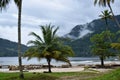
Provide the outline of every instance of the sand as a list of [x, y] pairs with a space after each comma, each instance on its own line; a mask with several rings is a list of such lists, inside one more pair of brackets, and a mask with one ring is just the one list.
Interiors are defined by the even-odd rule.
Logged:
[[[78, 67], [72, 67], [70, 68], [53, 68], [51, 69], [53, 73], [54, 72], [79, 72], [84, 70], [84, 68]], [[41, 72], [48, 71], [48, 69], [41, 69], [37, 70], [29, 70], [29, 72]]]
[[[86, 70], [85, 71], [84, 67], [76, 66], [68, 68], [53, 68], [51, 69], [53, 73], [54, 72], [75, 72], [88, 71], [94, 70], [100, 72], [105, 72], [110, 70], [112, 69], [97, 68], [99, 69], [94, 68], [90, 68]], [[48, 71], [47, 67], [46, 69], [41, 69], [27, 70], [23, 70], [26, 72], [42, 72], [40, 73]], [[20, 72], [18, 70], [10, 71], [8, 70], [10, 69], [0, 69], [0, 72]]]

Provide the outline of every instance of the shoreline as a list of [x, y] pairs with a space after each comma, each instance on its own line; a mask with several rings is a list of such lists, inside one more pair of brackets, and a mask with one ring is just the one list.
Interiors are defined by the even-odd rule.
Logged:
[[[92, 64], [94, 65], [95, 64], [100, 64], [100, 61], [98, 57], [70, 57], [69, 59], [72, 65], [77, 65], [75, 66], [80, 65], [89, 64], [93, 65]], [[18, 65], [18, 57], [0, 57], [0, 65]], [[41, 59], [39, 62], [37, 58], [32, 58], [32, 59], [28, 61], [27, 58], [22, 58], [22, 65], [28, 65], [32, 64], [43, 65], [47, 65], [47, 63], [46, 59]], [[53, 59], [51, 62], [51, 65], [58, 66], [62, 66], [60, 65], [67, 64], [65, 62], [57, 61]], [[116, 58], [108, 58], [110, 59], [106, 59], [105, 62], [106, 63], [116, 62], [120, 63], [118, 59]]]
[[[112, 70], [114, 69], [112, 69], [98, 68], [90, 68], [85, 70], [85, 68], [83, 67], [78, 66], [78, 67], [62, 68], [51, 68], [51, 71], [54, 72], [76, 72], [89, 71], [102, 72], [106, 72]], [[47, 67], [46, 69], [39, 69], [27, 70], [23, 70], [24, 72], [28, 72], [39, 73], [43, 73], [48, 71]], [[14, 70], [10, 71], [9, 69], [0, 69], [0, 72], [7, 72], [8, 73], [19, 72], [19, 70]]]
[[[101, 64], [93, 64], [95, 63], [89, 64], [82, 64], [72, 65], [72, 67], [71, 67], [66, 64], [65, 66], [64, 64], [60, 66], [51, 66], [52, 73], [53, 72], [79, 72], [87, 70], [94, 70], [100, 72], [105, 72], [113, 69], [117, 67], [120, 67], [120, 61], [107, 61], [109, 62], [105, 62], [105, 66], [107, 66], [105, 68], [101, 68], [100, 65]], [[47, 65], [42, 65], [33, 64], [29, 65], [24, 65], [24, 70], [22, 71], [27, 72], [38, 72], [42, 73], [43, 72], [47, 72], [48, 70]], [[0, 65], [3, 67], [0, 67], [0, 72], [19, 72], [18, 67], [17, 65], [5, 65]], [[10, 70], [10, 66], [13, 68]]]

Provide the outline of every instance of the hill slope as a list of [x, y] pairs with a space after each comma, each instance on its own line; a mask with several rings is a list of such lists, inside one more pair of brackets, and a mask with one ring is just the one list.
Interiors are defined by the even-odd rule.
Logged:
[[[17, 56], [17, 52], [18, 44], [15, 42], [10, 41], [5, 39], [0, 38], [0, 57], [13, 56]], [[28, 47], [24, 45], [22, 45], [22, 52], [23, 52], [28, 49]]]
[[[64, 37], [68, 37], [74, 40], [70, 41], [65, 41], [65, 44], [70, 45], [72, 47], [76, 54], [76, 56], [92, 56], [90, 49], [91, 44], [90, 39], [90, 37], [97, 33], [99, 33], [106, 30], [106, 26], [105, 21], [100, 19], [95, 19], [97, 20], [93, 20], [92, 22], [82, 25], [76, 25], [68, 34], [64, 35]], [[120, 31], [120, 29], [116, 24], [114, 20], [108, 20], [108, 29], [112, 32], [117, 32], [119, 29]], [[116, 16], [116, 17], [120, 23], [120, 15]]]

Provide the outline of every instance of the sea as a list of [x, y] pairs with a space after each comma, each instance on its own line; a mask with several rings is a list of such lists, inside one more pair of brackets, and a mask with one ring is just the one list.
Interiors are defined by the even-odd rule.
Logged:
[[[84, 65], [95, 64], [100, 64], [100, 61], [98, 57], [69, 57], [69, 59], [71, 63], [73, 66], [77, 65], [81, 65], [86, 64]], [[38, 60], [37, 58], [33, 58], [29, 60], [26, 59], [28, 58], [22, 58], [22, 64], [25, 65], [35, 65], [33, 64], [38, 65], [46, 65], [47, 63], [46, 59], [44, 59]], [[18, 57], [0, 57], [0, 65], [18, 65]], [[58, 66], [67, 64], [65, 62], [57, 61], [53, 59], [51, 62], [51, 65]], [[119, 59], [115, 58], [108, 58], [110, 59], [106, 59], [105, 62], [106, 63], [117, 63], [115, 62], [120, 63]]]

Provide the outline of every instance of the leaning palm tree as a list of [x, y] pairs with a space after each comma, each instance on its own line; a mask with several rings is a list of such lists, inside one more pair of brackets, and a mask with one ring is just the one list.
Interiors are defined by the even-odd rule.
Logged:
[[118, 27], [120, 27], [120, 25], [117, 19], [116, 19], [114, 14], [110, 3], [112, 3], [110, 2], [114, 3], [114, 0], [95, 0], [94, 2], [95, 6], [97, 3], [101, 6], [105, 7], [108, 6], [110, 10], [115, 21]]
[[102, 10], [102, 14], [98, 16], [102, 18], [100, 19], [104, 19], [106, 24], [106, 30], [108, 30], [108, 19], [112, 19], [111, 11], [110, 13], [108, 10], [104, 10], [103, 12]]
[[41, 37], [35, 33], [33, 32], [29, 34], [33, 36], [37, 39], [36, 40], [32, 40], [28, 42], [28, 44], [32, 44], [32, 47], [26, 51], [26, 54], [25, 52], [24, 57], [28, 57], [28, 60], [32, 58], [36, 57], [40, 60], [41, 58], [45, 58], [47, 60], [48, 66], [48, 72], [51, 72], [51, 60], [54, 59], [58, 61], [63, 61], [69, 63], [71, 66], [69, 59], [68, 61], [68, 56], [72, 56], [73, 54], [73, 53], [72, 49], [68, 46], [63, 45], [58, 39], [57, 35], [56, 37], [56, 33], [58, 29], [59, 28], [54, 29], [53, 30], [54, 26], [48, 25], [44, 26], [42, 26], [40, 27], [42, 31], [43, 37]]
[[[24, 78], [22, 66], [21, 53], [21, 18], [22, 4], [22, 0], [14, 0], [14, 1], [18, 8], [18, 56], [19, 66], [20, 74], [20, 78]], [[11, 0], [0, 0], [0, 10], [3, 11], [1, 10], [6, 9], [7, 5], [9, 5], [10, 1], [13, 1]]]

